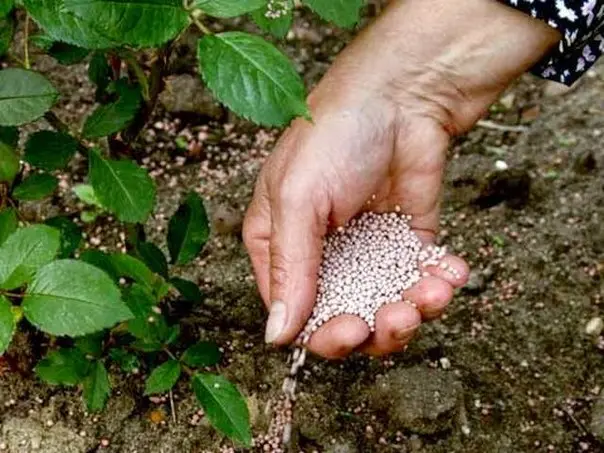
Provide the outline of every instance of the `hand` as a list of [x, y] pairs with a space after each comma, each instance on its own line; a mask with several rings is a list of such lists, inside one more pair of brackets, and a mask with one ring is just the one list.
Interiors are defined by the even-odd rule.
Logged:
[[[492, 0], [468, 0], [462, 3], [443, 0], [409, 0], [395, 2], [342, 53], [309, 98], [313, 121], [296, 120], [284, 134], [262, 170], [244, 224], [244, 239], [251, 257], [261, 295], [271, 312], [266, 335], [268, 343], [285, 344], [295, 339], [311, 313], [315, 298], [317, 273], [321, 260], [322, 240], [328, 229], [343, 225], [367, 206], [367, 201], [376, 196], [369, 208], [376, 211], [388, 211], [399, 205], [403, 212], [413, 215], [412, 226], [424, 242], [433, 242], [438, 225], [440, 195], [447, 148], [451, 136], [465, 131], [472, 126], [488, 106], [511, 81], [541, 57], [559, 38], [556, 31]], [[391, 353], [404, 347], [422, 321], [438, 317], [452, 298], [454, 288], [464, 284], [468, 274], [467, 264], [458, 257], [446, 256], [446, 260], [460, 273], [459, 279], [437, 268], [404, 295], [418, 307], [396, 302], [379, 310], [373, 335], [361, 319], [350, 315], [342, 315], [325, 324], [312, 336], [309, 349], [327, 358], [343, 357], [356, 350], [376, 355]]]

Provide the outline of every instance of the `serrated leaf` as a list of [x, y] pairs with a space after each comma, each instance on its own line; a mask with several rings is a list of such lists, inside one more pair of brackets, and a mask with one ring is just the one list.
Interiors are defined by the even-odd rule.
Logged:
[[201, 198], [195, 192], [191, 192], [169, 221], [168, 234], [167, 238], [169, 250], [173, 264], [185, 264], [193, 260], [199, 253], [207, 241], [210, 233], [208, 217]]
[[0, 16], [4, 16], [8, 14], [13, 8], [14, 4], [14, 0], [0, 0]]
[[203, 299], [203, 296], [200, 290], [198, 285], [188, 280], [176, 277], [170, 280], [170, 282], [178, 291], [183, 299], [190, 302], [200, 303]]
[[222, 376], [208, 373], [198, 373], [192, 377], [192, 386], [197, 399], [203, 409], [211, 424], [218, 430], [230, 438], [246, 446], [251, 446], [251, 434], [249, 412], [244, 398], [235, 386]]
[[271, 44], [259, 37], [240, 32], [226, 32], [221, 34], [205, 36], [198, 41], [198, 56], [200, 64], [200, 71], [206, 84], [218, 99], [236, 113], [257, 123], [276, 126], [284, 125], [297, 116], [309, 117], [309, 111], [305, 101], [305, 88], [302, 80], [287, 57]]
[[39, 378], [48, 383], [54, 385], [61, 385], [72, 386], [81, 383], [88, 373], [91, 365], [82, 352], [74, 348], [63, 348], [51, 352], [37, 364], [35, 371]]
[[37, 34], [29, 38], [29, 42], [43, 51], [46, 52], [55, 42], [51, 37], [45, 34]]
[[0, 126], [0, 142], [5, 144], [12, 148], [17, 148], [19, 139], [19, 131], [17, 127], [12, 127]]
[[97, 250], [86, 250], [80, 254], [80, 260], [87, 263], [92, 265], [100, 269], [108, 275], [114, 282], [118, 282], [119, 276], [112, 262], [110, 255], [101, 251]]
[[126, 85], [122, 82], [119, 89], [119, 98], [114, 102], [105, 105], [101, 105], [95, 109], [85, 122], [82, 133], [85, 138], [97, 138], [107, 136], [120, 131], [127, 127], [135, 117], [141, 104], [142, 99], [139, 87]]
[[12, 42], [15, 27], [15, 23], [13, 17], [0, 15], [0, 57], [4, 56], [9, 50]]
[[37, 72], [16, 68], [0, 70], [0, 125], [11, 126], [16, 126], [32, 122], [40, 117], [52, 107], [58, 97], [58, 93], [51, 83], [43, 76]]
[[239, 16], [250, 12], [262, 7], [266, 4], [266, 0], [197, 0], [193, 3], [195, 7], [201, 9], [206, 14], [210, 16], [222, 18], [229, 18]]
[[251, 17], [261, 30], [274, 36], [280, 39], [284, 38], [291, 27], [293, 20], [293, 1], [287, 0], [283, 3], [283, 9], [281, 9], [277, 17], [268, 17], [266, 13], [270, 14], [267, 5], [251, 13]]
[[189, 23], [188, 15], [181, 1], [177, 0], [64, 0], [65, 9], [83, 19], [97, 23], [102, 27], [104, 34], [121, 45], [129, 45], [143, 47], [152, 47], [160, 45], [176, 37]]
[[152, 211], [155, 200], [155, 186], [147, 171], [130, 161], [104, 160], [97, 151], [91, 150], [89, 157], [89, 179], [98, 199], [106, 209], [116, 214], [120, 221], [135, 223], [144, 223]]
[[70, 135], [65, 133], [50, 131], [40, 131], [31, 135], [26, 143], [24, 159], [32, 165], [47, 171], [51, 171], [64, 168], [74, 156], [78, 147], [78, 142]]
[[6, 183], [11, 184], [20, 170], [20, 166], [19, 159], [13, 147], [8, 145], [3, 142], [0, 142], [0, 183]]
[[47, 53], [59, 63], [63, 65], [71, 65], [82, 62], [87, 57], [91, 50], [85, 48], [61, 42], [56, 42], [48, 49]]
[[61, 246], [57, 257], [60, 259], [71, 257], [74, 252], [78, 249], [82, 241], [82, 232], [81, 228], [68, 218], [63, 216], [57, 216], [46, 220], [45, 224], [59, 230], [61, 237]]
[[303, 3], [309, 6], [314, 12], [327, 21], [332, 22], [342, 28], [349, 28], [357, 24], [360, 19], [361, 8], [363, 7], [364, 1], [362, 0], [332, 0], [328, 1], [322, 0], [303, 0]]
[[95, 20], [85, 20], [66, 10], [63, 0], [23, 0], [24, 5], [32, 18], [51, 38], [55, 40], [90, 49], [104, 49], [117, 46], [117, 42], [111, 40], [105, 33], [103, 29], [103, 23]]
[[90, 356], [99, 358], [102, 354], [103, 350], [103, 343], [105, 336], [105, 332], [101, 331], [96, 333], [91, 334], [81, 337], [77, 338], [74, 342], [75, 347], [84, 354]]
[[18, 185], [14, 189], [12, 193], [13, 198], [22, 201], [28, 201], [39, 200], [51, 195], [58, 188], [58, 182], [57, 178], [49, 174], [43, 173], [37, 173], [29, 176]]
[[136, 247], [137, 254], [146, 265], [154, 272], [164, 277], [168, 277], [168, 263], [165, 255], [155, 244], [148, 242], [141, 242]]
[[102, 362], [98, 361], [92, 364], [90, 372], [83, 382], [83, 396], [89, 411], [94, 412], [102, 410], [105, 406], [107, 400], [111, 392], [111, 386], [106, 368]]
[[56, 229], [41, 225], [35, 225], [18, 230], [7, 239], [0, 249], [0, 288], [8, 290], [17, 288], [29, 282], [35, 272], [41, 267], [52, 261], [55, 257], [60, 247], [60, 234]]
[[53, 335], [81, 336], [109, 328], [122, 321], [132, 318], [132, 314], [121, 298], [120, 292], [109, 276], [99, 269], [84, 262], [73, 260], [57, 260], [39, 269], [27, 291], [22, 305], [26, 319], [43, 331]]
[[16, 325], [12, 309], [12, 305], [8, 299], [1, 295], [0, 296], [0, 357], [7, 350], [16, 329]]
[[16, 214], [16, 210], [12, 208], [8, 208], [0, 211], [0, 246], [7, 240], [9, 236], [13, 234], [17, 230], [18, 224], [18, 219]]
[[99, 208], [104, 208], [98, 199], [92, 186], [88, 184], [78, 184], [72, 188], [73, 191], [80, 200], [86, 204], [98, 207]]
[[140, 367], [140, 362], [138, 358], [135, 354], [128, 352], [124, 349], [114, 348], [109, 351], [109, 355], [111, 359], [117, 363], [121, 370], [127, 373], [132, 373], [136, 369]]
[[145, 395], [164, 393], [172, 389], [180, 377], [181, 373], [181, 364], [176, 360], [169, 360], [158, 367], [154, 369], [146, 381], [145, 386]]
[[204, 367], [216, 365], [221, 360], [221, 353], [216, 343], [208, 341], [202, 341], [192, 346], [185, 351], [181, 359], [186, 364], [192, 367]]
[[151, 293], [141, 285], [135, 284], [124, 291], [124, 299], [135, 318], [129, 320], [127, 324], [128, 330], [134, 337], [148, 344], [159, 344], [161, 350], [161, 344], [165, 343], [169, 337], [171, 332], [163, 316], [155, 312], [156, 302]]

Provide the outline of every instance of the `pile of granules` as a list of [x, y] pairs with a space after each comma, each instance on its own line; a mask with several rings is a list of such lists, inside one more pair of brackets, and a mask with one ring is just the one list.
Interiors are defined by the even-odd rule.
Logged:
[[312, 335], [319, 327], [338, 315], [349, 314], [359, 316], [367, 323], [371, 331], [375, 331], [375, 321], [378, 310], [386, 304], [403, 301], [412, 304], [403, 297], [406, 291], [428, 274], [423, 268], [427, 266], [438, 266], [459, 278], [458, 272], [442, 260], [446, 253], [445, 248], [432, 245], [424, 246], [410, 226], [411, 216], [400, 213], [397, 207], [396, 212], [384, 213], [366, 212], [326, 236], [323, 248], [323, 257], [318, 280], [316, 302], [311, 316], [297, 340], [299, 346], [292, 352], [290, 373], [283, 382], [283, 394], [276, 405], [274, 418], [268, 434], [257, 439], [257, 444], [264, 452], [283, 453], [283, 445], [290, 441], [297, 372], [305, 364], [306, 346]]

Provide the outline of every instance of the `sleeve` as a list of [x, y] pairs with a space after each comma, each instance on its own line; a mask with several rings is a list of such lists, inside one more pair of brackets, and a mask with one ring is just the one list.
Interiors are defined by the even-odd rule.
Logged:
[[560, 82], [569, 85], [573, 83], [594, 64], [604, 51], [604, 0], [499, 0], [499, 1], [545, 22], [558, 30], [563, 36], [557, 47], [548, 55], [532, 68], [532, 73], [543, 78]]

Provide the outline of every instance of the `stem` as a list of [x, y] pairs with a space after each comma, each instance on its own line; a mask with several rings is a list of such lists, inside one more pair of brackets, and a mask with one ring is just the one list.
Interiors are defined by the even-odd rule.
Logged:
[[201, 22], [198, 18], [193, 15], [191, 15], [192, 22], [196, 25], [198, 29], [207, 35], [212, 35], [213, 33], [208, 27]]
[[[195, 374], [194, 370], [188, 367], [188, 366], [181, 362], [181, 366], [187, 375], [192, 376]], [[169, 347], [164, 347], [163, 350], [172, 360], [178, 360], [176, 356], [167, 348]]]
[[15, 61], [17, 63], [23, 67], [25, 67], [25, 62], [20, 58], [13, 54], [9, 52], [7, 55], [10, 59]]
[[28, 42], [29, 40], [29, 15], [30, 14], [26, 13], [24, 29], [24, 60], [23, 65], [26, 69], [30, 69], [29, 52]]
[[78, 151], [87, 157], [89, 149], [80, 141], [78, 134], [72, 132], [68, 125], [64, 122], [55, 114], [51, 111], [49, 111], [44, 114], [44, 118], [56, 131], [68, 134], [74, 137], [78, 142]]
[[15, 293], [7, 291], [1, 290], [0, 291], [0, 295], [16, 298], [21, 298], [25, 297], [23, 294]]

